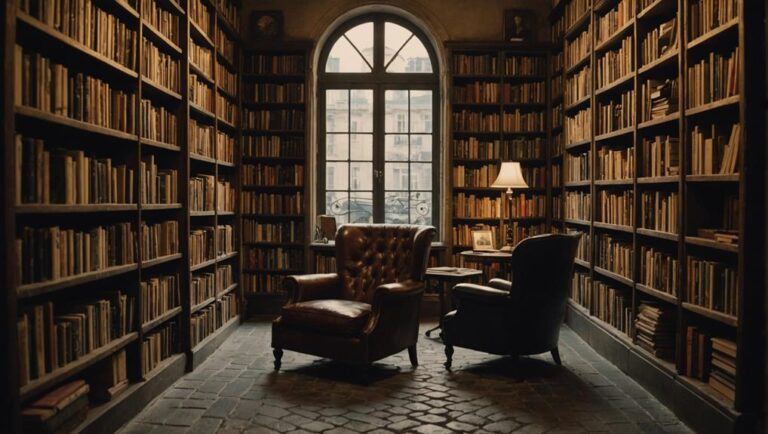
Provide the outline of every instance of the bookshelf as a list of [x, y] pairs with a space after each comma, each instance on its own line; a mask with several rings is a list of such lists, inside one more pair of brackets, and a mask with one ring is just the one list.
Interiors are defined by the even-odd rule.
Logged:
[[[487, 226], [496, 238], [496, 246], [503, 246], [506, 241], [509, 207], [502, 190], [489, 187], [496, 177], [501, 162], [505, 160], [520, 161], [529, 189], [515, 191], [513, 198], [513, 227], [515, 243], [528, 236], [546, 232], [548, 226], [550, 181], [547, 175], [549, 132], [548, 124], [550, 101], [548, 88], [550, 53], [546, 47], [524, 47], [500, 43], [483, 43], [449, 42], [451, 108], [450, 179], [451, 211], [450, 253], [454, 265], [473, 266], [460, 258], [460, 252], [471, 248], [471, 229], [478, 224]], [[486, 270], [493, 274], [499, 270]]]
[[[586, 235], [578, 252], [568, 319], [573, 328], [656, 394], [697, 430], [716, 432], [747, 426], [752, 415], [760, 411], [762, 393], [753, 379], [762, 377], [763, 352], [756, 349], [762, 315], [752, 304], [765, 301], [758, 280], [750, 281], [746, 276], [757, 276], [748, 254], [763, 251], [756, 240], [763, 224], [746, 205], [760, 200], [748, 182], [762, 183], [753, 158], [764, 158], [762, 146], [748, 146], [748, 137], [760, 136], [762, 129], [747, 108], [761, 105], [751, 94], [762, 94], [763, 69], [743, 54], [750, 43], [744, 32], [762, 27], [750, 14], [763, 14], [758, 5], [740, 1], [720, 2], [735, 6], [732, 15], [727, 8], [709, 24], [695, 18], [696, 10], [708, 2], [665, 0], [571, 0], [553, 10], [550, 21], [554, 35], [564, 34], [561, 44], [565, 53], [563, 86], [566, 135], [563, 158], [552, 152], [548, 162], [554, 173], [560, 163], [563, 183], [564, 196], [560, 200], [553, 188], [552, 201], [562, 200], [564, 230], [578, 230]], [[694, 84], [701, 78], [708, 77], [711, 71], [718, 76], [712, 89]], [[717, 276], [724, 286], [706, 286], [710, 276]], [[634, 359], [646, 362], [655, 373], [641, 369]], [[728, 68], [730, 58], [738, 59], [739, 67]], [[692, 368], [692, 364], [707, 367], [704, 374]], [[553, 214], [553, 231], [558, 230], [559, 219]], [[611, 301], [612, 310], [600, 303]], [[706, 412], [718, 417], [698, 417]], [[608, 342], [595, 336], [611, 336]]]
[[241, 176], [242, 182], [241, 204], [243, 236], [241, 242], [244, 293], [249, 314], [279, 312], [287, 297], [282, 288], [282, 279], [289, 274], [301, 274], [308, 271], [308, 246], [314, 224], [308, 217], [308, 192], [304, 182], [308, 173], [307, 163], [309, 83], [310, 41], [297, 41], [248, 47], [245, 51], [243, 69], [243, 136]]
[[[236, 17], [240, 2], [197, 0], [179, 3], [174, 0], [131, 0], [111, 2], [87, 2], [103, 33], [118, 34], [123, 44], [112, 46], [79, 27], [58, 28], [42, 19], [40, 11], [26, 9], [16, 2], [7, 2], [3, 8], [4, 37], [3, 56], [7, 66], [2, 77], [6, 96], [2, 112], [6, 146], [4, 237], [6, 264], [2, 274], [7, 287], [5, 304], [9, 336], [2, 336], [11, 357], [3, 362], [8, 393], [4, 400], [11, 432], [23, 432], [20, 409], [58, 386], [77, 379], [91, 380], [119, 358], [126, 360], [122, 392], [105, 401], [93, 399], [78, 431], [115, 430], [184, 373], [200, 363], [238, 322], [239, 272], [238, 246], [239, 210], [236, 204], [239, 131], [237, 83], [239, 79], [239, 29], [230, 20]], [[207, 267], [214, 276], [214, 297], [206, 302], [217, 320], [207, 322], [208, 344], [192, 345], [191, 323], [193, 316], [189, 287], [194, 267], [190, 265], [189, 231], [201, 225], [230, 227], [213, 240], [217, 255]], [[60, 361], [47, 357], [62, 343], [49, 337], [57, 333], [74, 343], [63, 324], [78, 324], [73, 312], [106, 312], [107, 306], [112, 310], [110, 329], [102, 330], [97, 341]], [[214, 94], [210, 111], [197, 111], [188, 90], [192, 41], [207, 47], [211, 55], [211, 73], [206, 79]], [[190, 210], [189, 179], [202, 173], [213, 176], [214, 184], [230, 182], [231, 192], [212, 195], [212, 211], [200, 216]], [[188, 128], [191, 118], [211, 126], [211, 139], [226, 135], [205, 161], [197, 159]], [[50, 67], [53, 83], [45, 90], [54, 100], [37, 97], [45, 91], [16, 81], [19, 74]], [[192, 5], [208, 9], [209, 33], [224, 32], [228, 36], [208, 39], [190, 15]], [[58, 239], [58, 250], [47, 249], [39, 240]], [[37, 319], [47, 318], [51, 325], [33, 333]], [[37, 263], [23, 264], [23, 260], [37, 251]], [[18, 350], [25, 340], [36, 352]], [[112, 97], [107, 101], [93, 96], [108, 91]], [[217, 74], [220, 62], [230, 75]], [[46, 336], [43, 345], [33, 344], [40, 336]]]

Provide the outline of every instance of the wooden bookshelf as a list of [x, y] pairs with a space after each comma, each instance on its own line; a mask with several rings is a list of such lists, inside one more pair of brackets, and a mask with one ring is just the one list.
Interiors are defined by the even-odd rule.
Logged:
[[[46, 150], [59, 146], [72, 151], [83, 151], [86, 157], [108, 158], [132, 171], [133, 199], [124, 203], [102, 202], [67, 204], [16, 200], [15, 160], [20, 157], [13, 146], [6, 146], [4, 188], [4, 253], [8, 259], [1, 275], [6, 285], [7, 334], [2, 334], [9, 357], [3, 360], [4, 403], [8, 433], [22, 433], [20, 409], [54, 387], [90, 373], [98, 364], [125, 349], [128, 358], [127, 375], [131, 385], [109, 403], [93, 405], [78, 431], [113, 430], [139, 412], [144, 405], [183, 374], [184, 370], [200, 364], [202, 353], [193, 351], [189, 340], [191, 307], [188, 288], [190, 276], [188, 234], [198, 221], [189, 210], [188, 183], [190, 175], [206, 170], [218, 179], [231, 181], [237, 198], [239, 154], [239, 120], [219, 118], [216, 109], [216, 92], [225, 92], [215, 73], [206, 78], [214, 91], [213, 110], [195, 114], [188, 89], [190, 37], [210, 48], [214, 65], [220, 58], [237, 82], [239, 78], [239, 29], [227, 20], [214, 2], [202, 2], [209, 10], [213, 32], [222, 27], [234, 45], [234, 60], [216, 56], [217, 44], [200, 32], [184, 5], [172, 0], [155, 0], [157, 6], [178, 22], [178, 35], [165, 34], [141, 9], [142, 2], [135, 0], [93, 3], [133, 33], [133, 61], [109, 57], [21, 10], [16, 2], [7, 2], [2, 9], [4, 70], [2, 76], [4, 95], [2, 113], [5, 143], [14, 144], [16, 135], [42, 140]], [[54, 308], [62, 299], [91, 299], [112, 288], [130, 296], [134, 304], [134, 320], [125, 334], [76, 359], [20, 386], [17, 352], [17, 317], [30, 308], [53, 300]], [[77, 72], [94, 77], [131, 96], [135, 116], [126, 129], [99, 125], [15, 102], [14, 45], [21, 45], [25, 53], [38, 53]], [[15, 243], [24, 226], [44, 227], [53, 226], [83, 230], [120, 222], [129, 223], [136, 238], [133, 261], [53, 280], [20, 282]], [[233, 157], [222, 160], [215, 154], [208, 170], [192, 160], [188, 146], [188, 119], [206, 116], [216, 141], [216, 131], [226, 131], [234, 142]], [[142, 323], [142, 282], [160, 276], [176, 276], [179, 304]], [[146, 201], [141, 192], [142, 183], [150, 181], [142, 171], [140, 163], [152, 160], [158, 171], [176, 170], [178, 184], [164, 184], [176, 189], [174, 201]], [[167, 357], [146, 374], [142, 374], [143, 341], [157, 329], [172, 326], [178, 341]], [[149, 226], [165, 222], [175, 222], [177, 250], [155, 256], [142, 251], [140, 229], [144, 222]], [[239, 294], [239, 250], [235, 244], [234, 249], [216, 257], [212, 266], [232, 265], [232, 278], [213, 303], [228, 294]], [[216, 208], [201, 219], [208, 225], [231, 224], [235, 241], [239, 236], [239, 209], [236, 203], [233, 209], [217, 213]], [[159, 81], [142, 68], [142, 58], [155, 50], [177, 65], [178, 71], [160, 70]], [[164, 109], [166, 118], [176, 118], [161, 132], [143, 128], [141, 119], [150, 106]], [[228, 97], [239, 116], [238, 91]], [[229, 330], [240, 321], [237, 314], [224, 324]], [[215, 346], [222, 340], [210, 339]]]
[[[760, 201], [762, 180], [760, 166], [765, 150], [760, 141], [750, 144], [749, 137], [762, 137], [764, 130], [759, 118], [764, 90], [764, 65], [744, 54], [763, 46], [745, 35], [763, 30], [759, 17], [764, 13], [761, 6], [747, 1], [738, 1], [740, 15], [692, 39], [690, 28], [692, 2], [680, 0], [635, 0], [631, 20], [598, 45], [593, 33], [590, 55], [578, 57], [574, 64], [564, 64], [565, 80], [590, 66], [592, 77], [590, 93], [565, 106], [565, 116], [593, 107], [621, 92], [634, 90], [636, 107], [629, 126], [598, 134], [596, 117], [593, 112], [590, 139], [565, 140], [565, 152], [576, 155], [592, 150], [592, 171], [588, 180], [568, 181], [562, 174], [563, 192], [591, 192], [592, 218], [564, 218], [563, 230], [581, 231], [592, 238], [592, 258], [596, 257], [595, 235], [608, 234], [625, 239], [632, 245], [632, 272], [631, 279], [606, 269], [594, 261], [578, 260], [577, 271], [587, 275], [590, 288], [599, 281], [619, 289], [631, 297], [633, 318], [638, 315], [641, 302], [654, 302], [675, 314], [677, 349], [672, 360], [658, 358], [640, 346], [636, 329], [632, 327], [626, 335], [572, 301], [569, 319], [575, 330], [603, 349], [613, 345], [596, 339], [595, 331], [608, 330], [612, 337], [627, 336], [620, 346], [675, 382], [673, 387], [685, 392], [673, 398], [668, 386], [647, 381], [659, 375], [642, 375], [639, 381], [652, 390], [668, 390], [659, 397], [696, 430], [715, 432], [725, 426], [732, 430], [748, 421], [762, 406], [760, 386], [764, 377], [764, 351], [758, 349], [764, 316], [756, 305], [764, 304], [764, 293], [757, 277], [759, 262], [749, 259], [750, 253], [762, 257], [763, 247], [759, 245], [764, 224], [762, 211], [746, 206]], [[691, 325], [707, 335], [729, 339], [737, 344], [736, 400], [731, 401], [700, 379], [686, 376], [686, 330]], [[722, 264], [737, 271], [738, 315], [696, 304], [686, 298], [686, 288], [694, 279], [687, 274], [686, 261], [689, 256]], [[736, 173], [699, 174], [692, 171], [694, 126], [741, 123]], [[737, 93], [694, 106], [688, 104], [688, 68], [711, 53], [728, 53], [739, 46]], [[677, 261], [677, 295], [644, 283], [641, 267], [641, 248], [662, 252]], [[632, 39], [632, 72], [602, 87], [597, 88], [596, 69], [599, 57], [630, 35]], [[670, 216], [678, 231], [670, 232], [643, 226], [641, 208], [642, 193], [657, 194], [677, 193], [677, 211]], [[598, 217], [600, 190], [632, 192], [633, 226], [622, 226], [602, 223]], [[677, 79], [677, 88], [670, 94], [677, 97], [677, 106], [646, 119], [641, 111], [641, 87], [650, 80], [663, 81]], [[628, 179], [604, 180], [597, 171], [597, 150], [604, 146], [613, 149], [631, 149], [633, 172]], [[709, 220], [701, 216], [723, 214], [722, 208], [735, 199], [738, 212], [736, 227], [739, 242], [730, 244], [702, 237], [696, 230], [717, 226], [719, 220]], [[594, 1], [593, 7], [572, 24], [558, 44], [565, 48], [618, 4], [623, 0]], [[672, 172], [646, 173], [644, 146], [666, 145], [680, 157], [676, 167]], [[643, 43], [650, 34], [672, 19], [676, 20], [677, 30], [669, 48], [644, 63]], [[554, 9], [549, 21], [553, 26], [569, 9], [569, 1], [565, 6]], [[720, 416], [696, 418], [696, 414], [711, 413], [702, 409], [714, 406]], [[614, 350], [606, 352], [621, 366], [627, 361]], [[558, 154], [551, 154], [549, 166], [554, 170], [560, 162]], [[621, 368], [633, 375], [640, 375], [641, 368]], [[552, 191], [552, 200], [563, 200]], [[678, 140], [665, 142], [666, 136]]]

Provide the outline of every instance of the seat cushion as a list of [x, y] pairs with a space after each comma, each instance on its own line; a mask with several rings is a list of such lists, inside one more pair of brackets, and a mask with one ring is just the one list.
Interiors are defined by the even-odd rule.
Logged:
[[282, 308], [282, 321], [285, 325], [307, 327], [314, 330], [345, 334], [355, 334], [360, 332], [367, 322], [371, 312], [371, 305], [367, 303], [336, 299], [327, 299], [323, 300], [315, 300], [289, 304]]

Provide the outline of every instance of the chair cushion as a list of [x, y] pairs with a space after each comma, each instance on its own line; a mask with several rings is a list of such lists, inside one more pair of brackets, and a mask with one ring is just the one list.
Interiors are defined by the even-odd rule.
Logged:
[[361, 331], [367, 322], [371, 312], [371, 305], [367, 303], [336, 299], [326, 299], [322, 300], [315, 300], [289, 304], [282, 308], [282, 322], [287, 325], [309, 327], [315, 330], [346, 334], [355, 334]]

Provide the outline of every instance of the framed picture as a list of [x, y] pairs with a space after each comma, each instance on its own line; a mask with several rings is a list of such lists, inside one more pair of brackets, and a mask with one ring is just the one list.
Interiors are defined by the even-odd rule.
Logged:
[[283, 32], [283, 16], [282, 11], [276, 10], [266, 10], [260, 11], [258, 10], [251, 13], [249, 22], [251, 35], [254, 40], [272, 40], [281, 37]]
[[490, 230], [472, 230], [472, 247], [474, 251], [493, 251], [495, 250], [493, 234]]
[[336, 230], [337, 230], [335, 217], [331, 215], [319, 215], [317, 225], [319, 229], [319, 235], [318, 239], [331, 240], [335, 239]]
[[535, 15], [532, 10], [522, 9], [504, 9], [504, 27], [503, 32], [504, 40], [510, 42], [523, 42], [527, 43], [534, 42], [535, 36]]

